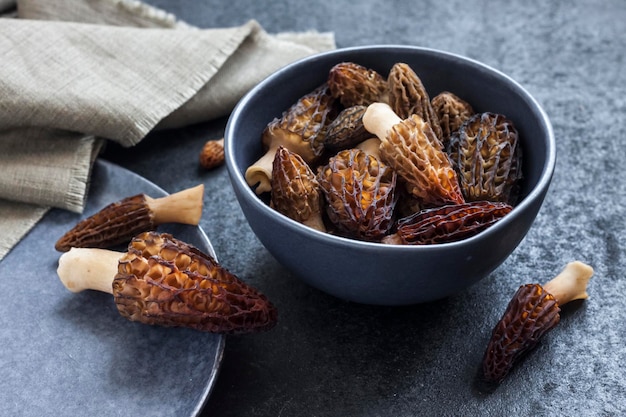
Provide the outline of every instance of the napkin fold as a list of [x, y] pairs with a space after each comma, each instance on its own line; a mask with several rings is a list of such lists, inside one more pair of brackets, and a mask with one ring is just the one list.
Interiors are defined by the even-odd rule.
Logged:
[[[304, 32], [270, 35], [254, 20], [235, 27], [208, 29], [196, 28], [159, 9], [138, 1], [120, 0], [55, 0], [22, 0], [17, 2], [17, 17], [0, 18], [0, 157], [0, 260], [53, 206], [81, 213], [87, 193], [91, 169], [104, 141], [111, 140], [127, 147], [135, 145], [154, 129], [179, 127], [227, 115], [242, 96], [259, 81], [286, 64], [311, 54], [335, 48], [333, 33]], [[7, 0], [0, 0], [0, 10], [10, 10]]]

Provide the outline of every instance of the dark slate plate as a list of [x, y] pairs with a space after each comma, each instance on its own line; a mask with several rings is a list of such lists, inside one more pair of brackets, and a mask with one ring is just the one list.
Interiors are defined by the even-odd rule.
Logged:
[[[166, 195], [164, 191], [145, 179], [114, 164], [99, 160], [95, 164], [87, 205], [83, 216], [54, 208], [0, 263], [0, 376], [0, 415], [41, 416], [194, 416], [199, 414], [213, 387], [223, 355], [225, 337], [181, 328], [165, 328], [130, 322], [119, 315], [110, 294], [90, 291], [74, 294], [65, 289], [55, 273], [60, 253], [54, 250], [55, 241], [81, 218], [92, 214], [108, 204], [134, 194], [143, 193], [155, 197]], [[169, 225], [160, 228], [214, 256], [213, 247], [200, 227]]]

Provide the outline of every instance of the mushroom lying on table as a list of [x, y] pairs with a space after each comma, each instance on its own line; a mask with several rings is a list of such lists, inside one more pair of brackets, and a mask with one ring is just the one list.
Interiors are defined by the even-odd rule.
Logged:
[[556, 326], [560, 320], [560, 307], [571, 301], [589, 298], [586, 289], [589, 281], [593, 274], [592, 267], [579, 261], [575, 261], [567, 264], [561, 273], [544, 285], [536, 284], [521, 285], [509, 303], [504, 314], [494, 328], [483, 358], [479, 381], [484, 387], [490, 388], [502, 382], [518, 360], [526, 353], [535, 347], [542, 336]]
[[60, 257], [57, 273], [62, 282], [72, 293], [90, 289], [111, 293], [121, 315], [130, 320], [152, 325], [187, 327], [206, 332], [237, 334], [268, 330], [277, 323], [277, 310], [265, 296], [219, 265], [215, 259], [196, 248], [169, 235], [152, 232], [146, 232], [132, 239], [126, 253], [94, 248], [73, 248]]
[[55, 249], [65, 253], [73, 247], [107, 248], [118, 244], [125, 243], [138, 233], [154, 229], [158, 225], [168, 223], [177, 223], [193, 225], [198, 225], [202, 214], [204, 190], [204, 184], [200, 185], [159, 198], [152, 198], [144, 194], [140, 194], [125, 198], [117, 202], [110, 204], [91, 216], [79, 222], [56, 242]]

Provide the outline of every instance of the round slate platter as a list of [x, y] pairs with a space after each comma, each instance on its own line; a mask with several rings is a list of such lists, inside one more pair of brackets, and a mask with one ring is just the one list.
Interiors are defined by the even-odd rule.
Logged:
[[[59, 280], [56, 271], [60, 254], [54, 248], [55, 241], [80, 220], [92, 214], [109, 204], [131, 195], [143, 193], [156, 198], [167, 194], [163, 190], [140, 176], [106, 161], [98, 160], [95, 165], [86, 208], [82, 215], [56, 209], [51, 209], [36, 226], [0, 263], [0, 342], [0, 415], [40, 416], [44, 415], [67, 416], [194, 416], [199, 414], [209, 395], [216, 379], [224, 348], [224, 336], [180, 328], [164, 328], [131, 322], [120, 316], [110, 294], [92, 291], [75, 294], [68, 291]], [[178, 225], [162, 225], [157, 231], [167, 232], [214, 256], [214, 251], [204, 232], [198, 227]]]

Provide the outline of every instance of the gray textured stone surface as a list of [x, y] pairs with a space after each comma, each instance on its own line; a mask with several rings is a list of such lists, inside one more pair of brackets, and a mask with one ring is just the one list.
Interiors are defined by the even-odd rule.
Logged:
[[[222, 264], [263, 291], [279, 306], [281, 323], [269, 333], [227, 338], [224, 362], [214, 391], [204, 410], [203, 416], [394, 416], [425, 415], [589, 415], [616, 416], [626, 414], [626, 308], [620, 298], [626, 294], [624, 208], [626, 189], [622, 171], [626, 155], [626, 140], [623, 136], [626, 108], [626, 2], [619, 0], [526, 1], [494, 2], [475, 0], [432, 1], [340, 2], [209, 0], [200, 2], [153, 0], [149, 1], [200, 27], [234, 26], [254, 17], [270, 32], [307, 30], [334, 31], [338, 47], [387, 43], [419, 45], [461, 54], [479, 60], [513, 77], [538, 99], [553, 122], [559, 158], [552, 186], [533, 228], [511, 257], [489, 277], [463, 293], [438, 302], [402, 308], [372, 307], [343, 302], [306, 286], [279, 265], [258, 242], [245, 221], [232, 192], [225, 167], [209, 172], [200, 171], [196, 163], [200, 148], [206, 139], [222, 137], [226, 119], [178, 131], [156, 133], [134, 149], [109, 148], [105, 157], [140, 174], [171, 192], [201, 181], [208, 187], [202, 226], [210, 238]], [[472, 381], [492, 329], [518, 285], [528, 282], [544, 282], [575, 258], [591, 264], [596, 271], [589, 288], [590, 299], [564, 306], [561, 322], [492, 395], [478, 394]]]

